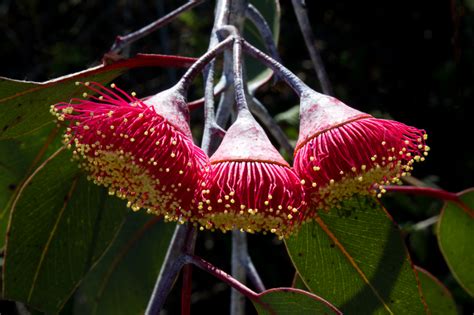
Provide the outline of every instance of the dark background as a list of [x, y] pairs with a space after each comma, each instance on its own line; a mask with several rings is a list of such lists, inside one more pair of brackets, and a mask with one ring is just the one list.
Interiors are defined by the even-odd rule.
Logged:
[[[414, 176], [450, 191], [456, 192], [472, 186], [474, 170], [472, 127], [474, 40], [474, 0], [404, 1], [351, 1], [307, 0], [307, 4], [318, 46], [337, 97], [353, 107], [381, 117], [389, 117], [427, 130], [429, 137], [428, 143], [432, 149], [426, 162], [415, 169]], [[47, 1], [24, 0], [20, 1], [2, 0], [0, 4], [0, 75], [16, 79], [42, 81], [84, 69], [97, 63], [112, 44], [115, 36], [141, 27], [176, 7], [185, 1]], [[198, 56], [206, 50], [213, 17], [213, 1], [208, 1], [160, 31], [132, 45], [126, 53], [148, 52]], [[282, 1], [282, 15], [279, 51], [285, 64], [313, 87], [320, 89], [289, 1]], [[250, 236], [250, 250], [267, 286], [290, 286], [293, 270], [282, 243], [268, 237]], [[465, 295], [449, 274], [431, 232], [425, 235], [407, 236], [407, 242], [415, 262], [431, 271], [450, 287], [464, 313], [469, 314], [473, 311], [473, 301]], [[227, 313], [228, 287], [199, 271], [195, 271], [193, 313], [208, 312], [211, 304], [216, 313]], [[127, 89], [134, 89], [140, 95], [149, 95], [173, 84], [183, 70], [154, 69], [134, 70], [117, 81]], [[225, 270], [229, 270], [230, 240], [228, 235], [200, 234], [197, 252]], [[435, 213], [437, 205], [428, 200], [409, 200], [410, 205], [427, 207], [421, 211], [397, 209], [408, 200], [387, 196], [386, 201], [400, 226], [423, 219]], [[294, 94], [280, 82], [275, 86], [266, 85], [258, 95], [275, 115], [299, 103]], [[175, 290], [169, 301], [170, 314], [178, 312], [179, 290]], [[193, 97], [201, 97], [201, 85], [196, 85]], [[192, 119], [199, 125], [199, 111]], [[422, 245], [412, 245], [421, 239]]]

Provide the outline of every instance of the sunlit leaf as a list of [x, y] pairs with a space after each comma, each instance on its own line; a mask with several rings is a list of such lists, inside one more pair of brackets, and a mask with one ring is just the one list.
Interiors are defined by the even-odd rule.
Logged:
[[471, 212], [474, 207], [474, 189], [470, 189], [460, 194], [460, 198], [467, 206], [471, 208], [470, 212], [462, 208], [458, 205], [451, 202], [447, 202], [442, 211], [438, 222], [437, 231], [438, 242], [442, 253], [452, 273], [461, 286], [472, 296], [474, 296], [474, 274], [473, 270], [474, 262], [474, 212]]
[[0, 139], [12, 138], [31, 133], [48, 124], [52, 124], [54, 120], [49, 112], [50, 105], [82, 95], [84, 87], [75, 85], [75, 81], [93, 81], [105, 84], [132, 68], [157, 66], [162, 67], [189, 67], [196, 59], [176, 56], [156, 55], [143, 55], [120, 61], [107, 65], [102, 65], [79, 72], [44, 82], [21, 81], [0, 77]]
[[298, 234], [288, 239], [286, 244], [292, 260], [305, 285], [315, 294], [329, 301], [343, 312], [361, 314], [370, 314], [403, 313], [409, 310], [414, 314], [424, 314], [425, 310], [416, 277], [398, 228], [382, 206], [375, 200], [369, 197], [356, 196], [344, 203], [341, 209], [334, 209], [327, 213], [321, 212], [314, 222], [304, 224]]
[[11, 218], [6, 243], [6, 250], [3, 274], [3, 293], [5, 298], [23, 302], [37, 309], [51, 313], [59, 311], [87, 272], [101, 256], [116, 234], [122, 224], [126, 209], [123, 201], [108, 197], [106, 189], [100, 188], [90, 183], [80, 174], [77, 165], [69, 161], [71, 153], [60, 150], [42, 164], [23, 184], [13, 204]]
[[[255, 307], [260, 315], [291, 315], [296, 314], [300, 315], [329, 314], [343, 314], [328, 302], [315, 295], [302, 290], [291, 288], [277, 288], [265, 291], [259, 294], [259, 302], [253, 301]], [[262, 305], [263, 302], [266, 305]]]
[[140, 212], [130, 214], [127, 219], [117, 238], [100, 261], [85, 278], [74, 297], [74, 314], [129, 315], [138, 314], [143, 314], [145, 310], [162, 263], [176, 225], [157, 220], [159, 218]]
[[422, 290], [425, 300], [431, 315], [454, 315], [458, 314], [455, 302], [451, 294], [445, 286], [436, 278], [431, 274], [425, 270], [419, 267], [416, 267]]

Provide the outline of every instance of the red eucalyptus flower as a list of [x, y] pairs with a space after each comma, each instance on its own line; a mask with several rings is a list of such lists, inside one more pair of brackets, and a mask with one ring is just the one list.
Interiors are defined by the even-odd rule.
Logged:
[[427, 136], [425, 131], [391, 120], [378, 119], [349, 107], [340, 101], [332, 97], [311, 91], [303, 94], [301, 99], [300, 120], [300, 133], [295, 152], [294, 168], [297, 174], [304, 180], [306, 190], [312, 201], [320, 208], [328, 209], [337, 205], [343, 200], [356, 193], [366, 194], [370, 193], [379, 195], [385, 191], [382, 185], [398, 182], [401, 176], [409, 175], [413, 167], [414, 162], [423, 161], [429, 150], [425, 143]]
[[273, 146], [262, 128], [254, 119], [248, 110], [240, 110], [237, 120], [228, 130], [220, 146], [210, 159], [211, 166], [206, 173], [201, 185], [202, 192], [198, 195], [199, 202], [198, 211], [199, 223], [208, 229], [219, 229], [225, 231], [236, 228], [249, 232], [270, 231], [282, 237], [288, 235], [304, 218], [305, 206], [304, 191], [299, 179], [279, 153]]
[[143, 101], [129, 95], [112, 84], [112, 89], [108, 89], [96, 83], [84, 83], [96, 96], [84, 94], [85, 99], [73, 99], [68, 103], [62, 103], [52, 106], [52, 112], [59, 121], [68, 121], [69, 125], [64, 136], [64, 140], [68, 147], [72, 149], [74, 158], [82, 161], [81, 166], [90, 174], [89, 178], [99, 185], [108, 187], [110, 194], [128, 200], [128, 206], [135, 211], [143, 207], [153, 214], [162, 215], [168, 220], [183, 220], [190, 215], [192, 199], [200, 178], [209, 160], [202, 150], [193, 144], [191, 132], [188, 124], [189, 114], [184, 97], [175, 89], [169, 89]]

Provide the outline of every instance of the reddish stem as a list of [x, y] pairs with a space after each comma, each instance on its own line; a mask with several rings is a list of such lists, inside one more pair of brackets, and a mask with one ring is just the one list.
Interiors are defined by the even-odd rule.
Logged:
[[190, 315], [191, 304], [192, 282], [192, 265], [185, 265], [183, 268], [183, 284], [181, 294], [181, 314], [184, 315]]
[[473, 218], [474, 218], [474, 210], [472, 209], [460, 199], [458, 194], [450, 192], [440, 189], [427, 187], [405, 186], [384, 186], [384, 190], [392, 192], [399, 192], [411, 194], [418, 195], [426, 196], [453, 202], [463, 209], [463, 210]]
[[259, 300], [258, 294], [253, 291], [249, 288], [222, 270], [201, 258], [193, 255], [186, 255], [186, 261], [209, 273], [219, 279], [225, 282], [245, 296], [250, 299], [258, 302]]

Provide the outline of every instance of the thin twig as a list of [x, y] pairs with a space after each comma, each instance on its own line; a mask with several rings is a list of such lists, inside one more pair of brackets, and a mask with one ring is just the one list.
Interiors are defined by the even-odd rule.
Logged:
[[[246, 11], [246, 17], [254, 24], [263, 40], [266, 47], [271, 57], [281, 63], [281, 59], [279, 55], [275, 41], [274, 35], [270, 27], [265, 19], [261, 13], [251, 4], [249, 4]], [[274, 79], [277, 80], [279, 76], [274, 76]]]
[[[181, 297], [181, 315], [190, 315], [191, 304], [192, 282], [192, 265], [185, 265], [182, 270], [182, 277], [183, 283]], [[187, 235], [187, 239], [185, 240], [184, 249], [185, 254], [193, 255], [195, 248], [197, 234], [197, 230], [192, 226], [190, 227], [191, 231]]]
[[204, 54], [189, 68], [176, 85], [183, 94], [187, 94], [186, 93], [189, 87], [194, 79], [204, 68], [204, 67], [220, 53], [226, 49], [234, 40], [232, 37], [228, 37], [215, 46]]
[[418, 222], [415, 224], [411, 226], [409, 230], [414, 231], [418, 231], [423, 230], [429, 227], [438, 222], [439, 218], [439, 214], [435, 216], [431, 217], [422, 221]]
[[278, 143], [287, 153], [290, 158], [293, 156], [294, 149], [288, 140], [287, 136], [278, 124], [270, 114], [266, 108], [257, 98], [253, 97], [249, 97], [249, 106], [251, 111], [263, 124], [267, 128]]
[[305, 42], [316, 73], [320, 83], [323, 93], [329, 95], [333, 95], [333, 90], [318, 49], [316, 45], [315, 37], [313, 33], [308, 15], [307, 10], [302, 0], [292, 0], [293, 7]]
[[168, 295], [171, 290], [172, 286], [178, 275], [179, 271], [185, 262], [183, 254], [183, 250], [185, 246], [185, 243], [188, 238], [187, 236], [190, 231], [189, 224], [178, 224], [176, 228], [168, 249], [162, 266], [156, 282], [145, 313], [147, 315], [157, 315], [163, 306]]
[[186, 261], [207, 272], [228, 284], [243, 295], [252, 300], [258, 300], [258, 296], [259, 295], [227, 273], [201, 258], [196, 256], [190, 255], [185, 256]]
[[[231, 265], [231, 272], [232, 276], [240, 281], [244, 286], [246, 283], [246, 276], [247, 274], [245, 266], [242, 262], [248, 255], [247, 246], [247, 242], [246, 233], [238, 230], [232, 230], [232, 242]], [[231, 289], [231, 314], [245, 314], [245, 300], [243, 295], [239, 293], [236, 289]]]
[[399, 192], [411, 194], [431, 197], [447, 201], [452, 201], [460, 207], [469, 215], [474, 219], [474, 209], [472, 209], [465, 203], [461, 200], [458, 194], [446, 191], [442, 189], [433, 188], [427, 187], [403, 186], [398, 186], [392, 185], [394, 186], [383, 186], [383, 190], [384, 189], [389, 192]]
[[244, 40], [242, 42], [242, 46], [245, 52], [263, 63], [276, 72], [299, 96], [310, 89], [307, 85], [292, 72], [287, 68], [277, 61], [269, 56], [250, 44]]
[[182, 270], [183, 276], [182, 280], [181, 303], [181, 315], [190, 315], [191, 313], [191, 304], [192, 282], [192, 265], [187, 264], [189, 265], [184, 265]]
[[262, 292], [266, 290], [266, 289], [261, 278], [256, 269], [251, 259], [250, 255], [247, 254], [245, 258], [244, 256], [244, 260], [241, 262], [244, 266], [246, 270], [247, 274], [248, 277], [257, 290], [258, 292]]
[[117, 36], [110, 50], [111, 53], [117, 53], [125, 47], [138, 40], [150, 34], [173, 20], [182, 13], [200, 4], [206, 0], [190, 0], [190, 1], [173, 11], [155, 21], [140, 29], [132, 33], [125, 35], [121, 36]]

